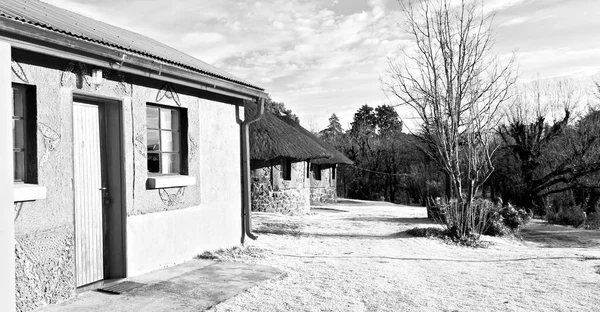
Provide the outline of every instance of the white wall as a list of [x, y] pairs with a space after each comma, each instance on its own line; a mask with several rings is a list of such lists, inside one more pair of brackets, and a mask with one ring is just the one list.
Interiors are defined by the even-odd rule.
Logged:
[[12, 150], [13, 146], [12, 137], [12, 98], [11, 69], [11, 47], [8, 43], [0, 42], [0, 171], [3, 173], [0, 177], [0, 311], [15, 311], [15, 265], [14, 258], [15, 254], [14, 235], [13, 168], [13, 159]]
[[[201, 189], [201, 205], [183, 209], [127, 217], [127, 264], [128, 276], [132, 276], [189, 260], [204, 251], [234, 246], [240, 243], [241, 234], [241, 185], [240, 128], [236, 120], [236, 107], [232, 105], [202, 100], [200, 104], [199, 131], [199, 154], [196, 161], [200, 161], [200, 176], [196, 177]], [[194, 126], [193, 121], [189, 120], [190, 127]]]

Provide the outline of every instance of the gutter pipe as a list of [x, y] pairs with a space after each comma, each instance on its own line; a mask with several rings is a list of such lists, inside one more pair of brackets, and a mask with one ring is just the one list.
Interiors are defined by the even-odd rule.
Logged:
[[242, 201], [242, 229], [241, 244], [245, 244], [245, 238], [246, 236], [255, 241], [258, 237], [252, 233], [251, 208], [251, 194], [250, 190], [251, 186], [250, 167], [249, 125], [259, 120], [260, 120], [264, 113], [264, 98], [258, 98], [258, 107], [254, 116], [247, 120], [246, 119], [241, 123], [242, 147], [242, 192], [243, 196]]

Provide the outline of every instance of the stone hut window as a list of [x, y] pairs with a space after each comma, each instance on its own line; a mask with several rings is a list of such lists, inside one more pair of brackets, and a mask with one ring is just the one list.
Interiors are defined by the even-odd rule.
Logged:
[[13, 123], [13, 145], [14, 167], [14, 182], [21, 183], [37, 183], [37, 162], [36, 135], [37, 123], [36, 118], [35, 87], [17, 84], [12, 84], [13, 94], [13, 113], [12, 117]]
[[282, 180], [291, 180], [291, 169], [292, 171], [291, 164], [291, 159], [287, 158], [283, 158], [281, 162], [280, 176]]
[[331, 179], [334, 180], [336, 179], [336, 168], [334, 164], [331, 168]]
[[146, 110], [147, 118], [147, 166], [149, 174], [183, 174], [187, 166], [187, 158], [184, 151], [187, 151], [186, 140], [187, 136], [186, 121], [187, 117], [186, 110], [177, 108], [147, 104]]
[[315, 180], [321, 180], [321, 170], [320, 165], [316, 164], [311, 164], [311, 168], [313, 172], [313, 176]]

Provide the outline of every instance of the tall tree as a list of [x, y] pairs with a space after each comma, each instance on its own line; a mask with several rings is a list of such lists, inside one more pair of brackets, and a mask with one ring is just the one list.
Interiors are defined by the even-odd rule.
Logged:
[[344, 131], [340, 123], [338, 116], [334, 113], [330, 116], [328, 125], [325, 129], [321, 130], [319, 134], [325, 139], [329, 141], [335, 141], [338, 137], [342, 135]]
[[365, 103], [364, 105], [359, 108], [355, 114], [352, 122], [350, 131], [355, 135], [359, 133], [368, 134], [372, 134], [375, 132], [376, 122], [376, 117], [374, 113], [374, 109]]
[[[502, 185], [500, 191], [511, 195], [514, 202], [527, 208], [532, 208], [539, 214], [545, 213], [545, 198], [550, 195], [582, 188], [590, 188], [590, 178], [599, 170], [600, 156], [598, 149], [600, 137], [600, 128], [594, 125], [597, 118], [597, 110], [592, 109], [580, 120], [572, 112], [582, 104], [580, 94], [584, 92], [567, 80], [554, 80], [550, 81], [534, 81], [530, 87], [524, 87], [519, 90], [510, 111], [507, 124], [499, 126], [499, 133], [507, 152], [496, 160], [501, 168], [499, 175], [511, 170], [511, 175], [502, 177], [520, 186], [517, 190], [511, 190], [511, 185]], [[549, 118], [554, 118], [554, 122], [548, 122]]]
[[429, 148], [425, 151], [447, 175], [451, 196], [460, 212], [446, 225], [453, 227], [457, 236], [462, 237], [470, 233], [472, 225], [468, 222], [472, 215], [471, 202], [478, 190], [493, 172], [492, 157], [499, 145], [494, 144], [492, 129], [497, 125], [499, 118], [499, 107], [509, 98], [509, 91], [515, 80], [512, 70], [512, 60], [506, 65], [501, 65], [492, 51], [493, 42], [491, 32], [492, 16], [484, 14], [483, 4], [478, 1], [426, 0], [399, 1], [406, 19], [405, 30], [411, 38], [413, 45], [404, 49], [400, 58], [389, 60], [389, 76], [383, 83], [384, 90], [398, 98], [401, 104], [410, 107], [420, 118], [422, 123], [420, 137]]
[[285, 116], [289, 118], [297, 123], [300, 123], [298, 116], [294, 114], [291, 110], [291, 109], [286, 108], [284, 103], [282, 102], [278, 102], [274, 101], [269, 97], [265, 102], [265, 109], [272, 114], [276, 115], [277, 116]]
[[381, 105], [375, 108], [375, 123], [377, 127], [378, 132], [383, 135], [392, 135], [402, 131], [402, 122], [399, 118], [399, 116], [395, 109], [390, 105]]

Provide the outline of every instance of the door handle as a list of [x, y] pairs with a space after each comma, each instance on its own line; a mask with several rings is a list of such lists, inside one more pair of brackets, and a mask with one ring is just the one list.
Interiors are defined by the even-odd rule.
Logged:
[[107, 187], [103, 187], [99, 188], [99, 190], [106, 191], [107, 189]]

